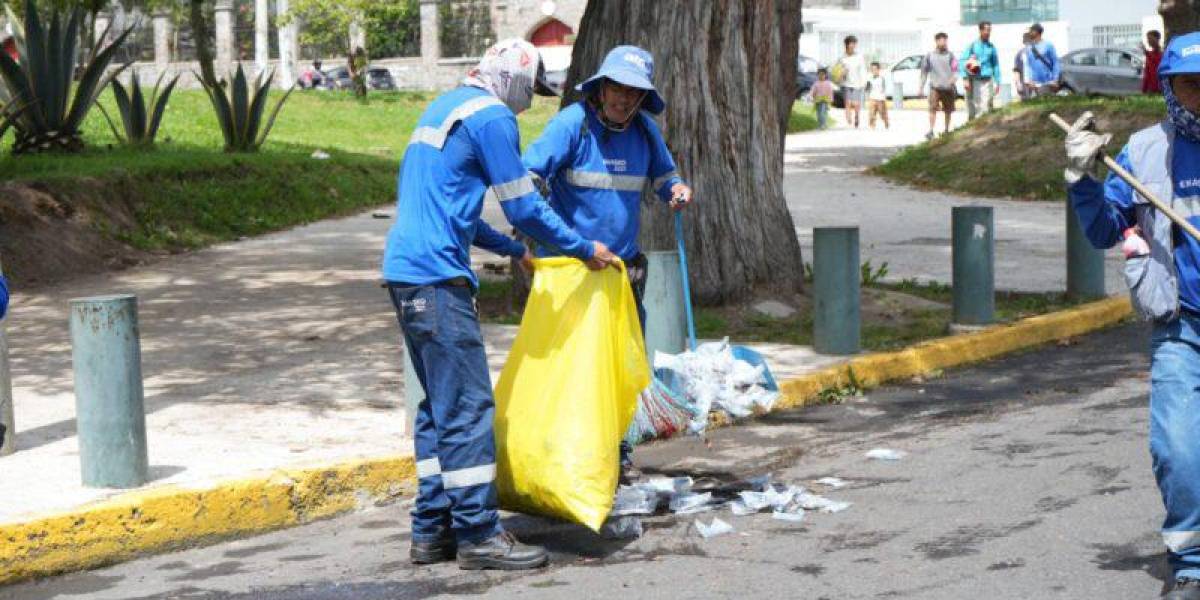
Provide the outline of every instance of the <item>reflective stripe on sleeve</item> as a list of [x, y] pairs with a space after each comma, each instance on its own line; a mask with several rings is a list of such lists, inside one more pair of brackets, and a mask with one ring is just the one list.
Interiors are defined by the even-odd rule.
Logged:
[[662, 186], [672, 179], [678, 177], [678, 171], [672, 171], [668, 173], [661, 176], [654, 180], [652, 184], [652, 190], [657, 192]]
[[536, 191], [533, 181], [529, 176], [524, 176], [515, 180], [495, 185], [491, 187], [497, 200], [502, 202], [515, 199], [527, 195]]

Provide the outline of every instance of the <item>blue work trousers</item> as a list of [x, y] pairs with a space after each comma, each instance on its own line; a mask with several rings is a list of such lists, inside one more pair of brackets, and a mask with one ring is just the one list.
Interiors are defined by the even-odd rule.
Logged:
[[1166, 510], [1166, 516], [1162, 530], [1164, 541], [1170, 550], [1170, 560], [1177, 578], [1200, 579], [1200, 318], [1200, 317], [1188, 313], [1173, 322], [1156, 325], [1152, 336], [1151, 407], [1150, 447], [1154, 470]]
[[495, 475], [494, 400], [485, 348], [477, 316], [472, 287], [447, 283], [416, 287], [391, 282], [388, 287], [412, 362], [425, 394], [416, 414], [414, 436], [419, 491], [412, 514], [412, 539], [416, 542], [434, 541], [453, 534], [459, 542], [476, 543], [500, 533]]

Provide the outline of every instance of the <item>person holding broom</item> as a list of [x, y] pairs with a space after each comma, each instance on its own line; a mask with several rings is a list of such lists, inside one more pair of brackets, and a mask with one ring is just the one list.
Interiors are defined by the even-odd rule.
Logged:
[[[603, 242], [625, 263], [634, 294], [639, 319], [644, 336], [646, 316], [643, 302], [648, 262], [638, 244], [642, 194], [647, 188], [678, 211], [692, 202], [693, 192], [677, 172], [676, 165], [652, 115], [660, 115], [667, 105], [653, 84], [654, 62], [651, 53], [634, 46], [618, 46], [609, 52], [597, 73], [576, 87], [585, 97], [561, 111], [548, 124], [542, 135], [522, 155], [527, 168], [550, 187], [550, 207], [583, 236]], [[622, 481], [635, 476], [630, 458], [631, 446], [621, 443]], [[548, 256], [560, 253], [544, 245], [538, 248], [539, 255]]]
[[[1087, 113], [1077, 120], [1067, 135], [1066, 148], [1069, 165], [1065, 173], [1072, 205], [1089, 240], [1097, 248], [1109, 248], [1121, 242], [1126, 259], [1125, 274], [1135, 310], [1154, 324], [1151, 344], [1150, 445], [1154, 472], [1167, 511], [1161, 533], [1174, 571], [1174, 587], [1164, 597], [1170, 600], [1200, 600], [1200, 443], [1196, 443], [1200, 425], [1200, 242], [1135, 190], [1131, 184], [1114, 174], [1101, 184], [1095, 173], [1097, 158], [1112, 137], [1094, 132], [1094, 115]], [[1200, 226], [1200, 32], [1176, 37], [1169, 45], [1157, 73], [1168, 106], [1166, 119], [1133, 135], [1115, 161], [1190, 224]]]

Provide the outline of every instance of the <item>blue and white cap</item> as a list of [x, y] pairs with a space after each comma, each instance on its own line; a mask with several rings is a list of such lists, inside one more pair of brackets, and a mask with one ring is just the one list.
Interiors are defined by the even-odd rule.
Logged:
[[609, 52], [596, 74], [576, 87], [577, 92], [592, 93], [605, 78], [633, 88], [647, 91], [647, 95], [643, 103], [643, 108], [654, 115], [660, 114], [665, 108], [665, 102], [657, 91], [653, 84], [654, 62], [652, 55], [645, 50], [635, 46], [618, 46]]
[[1181, 74], [1200, 74], [1200, 32], [1173, 37], [1166, 49], [1158, 71], [1159, 79]]

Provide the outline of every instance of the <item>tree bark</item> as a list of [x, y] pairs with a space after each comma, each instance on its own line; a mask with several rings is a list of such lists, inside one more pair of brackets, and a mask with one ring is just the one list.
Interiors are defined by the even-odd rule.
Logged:
[[[743, 299], [761, 286], [784, 292], [799, 292], [803, 284], [803, 263], [796, 231], [783, 194], [783, 145], [787, 120], [795, 94], [801, 0], [603, 0], [588, 3], [574, 48], [567, 89], [594, 73], [611, 47], [633, 43], [653, 53], [655, 60], [655, 83], [668, 105], [660, 124], [683, 177], [694, 187], [696, 203], [684, 211], [686, 239], [694, 300], [708, 305]], [[647, 249], [675, 249], [673, 215], [649, 193], [643, 200], [641, 245]], [[579, 99], [570, 93], [563, 104]]]
[[1164, 32], [1165, 38], [1168, 42], [1171, 37], [1200, 30], [1200, 0], [1161, 0], [1159, 7], [1159, 12], [1163, 17], [1166, 31]]

